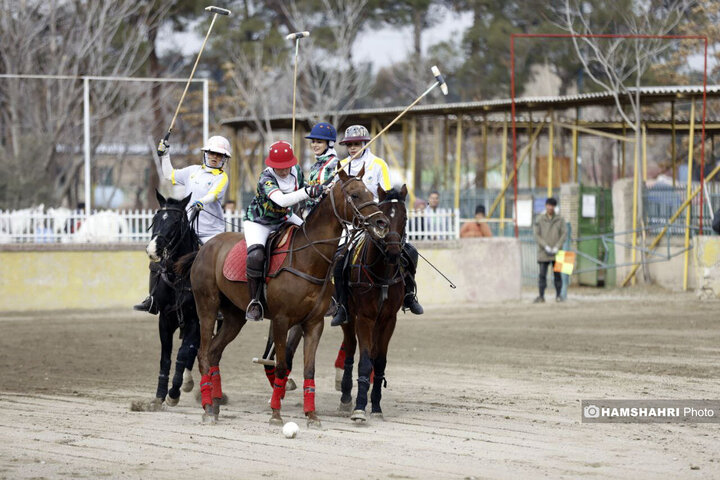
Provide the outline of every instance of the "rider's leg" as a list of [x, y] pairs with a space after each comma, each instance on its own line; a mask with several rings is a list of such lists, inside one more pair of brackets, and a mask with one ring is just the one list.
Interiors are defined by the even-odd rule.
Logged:
[[416, 249], [410, 243], [406, 242], [403, 247], [402, 253], [404, 270], [405, 290], [405, 296], [403, 304], [403, 309], [409, 309], [414, 314], [418, 315], [424, 312], [423, 307], [420, 305], [416, 296], [416, 287], [415, 276], [419, 255]]
[[144, 311], [154, 315], [158, 313], [159, 311], [156, 300], [154, 296], [155, 292], [160, 276], [160, 264], [157, 262], [151, 262], [149, 268], [150, 268], [149, 283], [149, 295], [140, 303], [133, 306], [133, 309], [140, 311]]
[[261, 321], [263, 318], [263, 309], [260, 300], [264, 283], [264, 264], [265, 262], [264, 245], [254, 244], [248, 248], [246, 271], [248, 282], [250, 297], [251, 300], [246, 310], [246, 320], [253, 321]]
[[337, 310], [331, 322], [331, 326], [339, 326], [348, 322], [347, 309], [347, 286], [345, 280], [344, 271], [345, 255], [338, 253], [334, 269], [335, 297], [337, 305]]

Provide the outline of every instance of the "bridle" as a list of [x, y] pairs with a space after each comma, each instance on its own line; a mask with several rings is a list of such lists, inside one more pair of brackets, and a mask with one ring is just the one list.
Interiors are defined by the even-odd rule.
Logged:
[[[365, 230], [370, 227], [370, 220], [377, 215], [382, 215], [381, 211], [377, 210], [366, 216], [362, 214], [361, 210], [369, 206], [378, 206], [377, 202], [370, 200], [359, 205], [355, 205], [350, 194], [346, 190], [351, 183], [355, 181], [362, 182], [360, 178], [356, 177], [352, 177], [341, 183], [341, 190], [345, 198], [344, 211], [344, 219], [338, 212], [337, 205], [334, 196], [330, 191], [330, 198], [334, 214], [337, 220], [342, 224], [344, 228], [349, 228]], [[351, 221], [346, 220], [348, 204], [353, 210], [353, 216]]]
[[[166, 244], [162, 252], [162, 259], [167, 260], [173, 257], [182, 244], [185, 237], [192, 229], [190, 227], [190, 222], [184, 222], [181, 216], [180, 223], [180, 229], [173, 229], [171, 234], [167, 235], [164, 233], [158, 233], [152, 236], [151, 239], [156, 239], [160, 238], [164, 239]], [[184, 218], [187, 214], [184, 208], [173, 206], [164, 206], [157, 211], [148, 229], [152, 229], [159, 215], [164, 212], [180, 213]]]
[[[392, 246], [396, 245], [402, 248], [404, 233], [404, 227], [403, 229], [403, 233], [392, 231], [390, 230], [383, 239], [377, 240], [382, 248], [380, 250], [385, 254], [388, 246]], [[386, 199], [379, 203], [378, 207], [385, 204], [392, 203], [402, 204], [404, 208], [404, 203], [397, 199]], [[405, 213], [405, 217], [403, 220], [403, 224], [405, 224], [407, 220], [407, 216]], [[398, 240], [390, 240], [395, 238]]]

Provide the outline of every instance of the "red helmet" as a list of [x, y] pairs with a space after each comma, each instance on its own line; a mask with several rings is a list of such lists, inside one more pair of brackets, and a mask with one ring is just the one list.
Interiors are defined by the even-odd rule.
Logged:
[[283, 141], [279, 141], [272, 144], [269, 149], [269, 154], [265, 161], [266, 165], [273, 168], [282, 169], [291, 167], [297, 164], [298, 162], [293, 152], [292, 147], [288, 142]]

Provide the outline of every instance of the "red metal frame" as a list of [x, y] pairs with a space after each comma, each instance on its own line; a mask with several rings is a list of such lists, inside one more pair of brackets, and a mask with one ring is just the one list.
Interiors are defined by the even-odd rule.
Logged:
[[[706, 106], [707, 72], [707, 58], [708, 40], [707, 36], [697, 35], [631, 35], [609, 34], [510, 34], [510, 73], [512, 132], [512, 139], [514, 182], [514, 216], [515, 238], [519, 236], [517, 221], [517, 185], [518, 181], [517, 162], [517, 142], [515, 113], [516, 109], [515, 98], [515, 53], [514, 48], [515, 38], [640, 38], [669, 39], [676, 40], [680, 39], [703, 40], [704, 44], [703, 98], [701, 148], [701, 161], [700, 196], [704, 199], [705, 136]], [[699, 221], [699, 232], [702, 236], [703, 204], [704, 200], [700, 202]]]

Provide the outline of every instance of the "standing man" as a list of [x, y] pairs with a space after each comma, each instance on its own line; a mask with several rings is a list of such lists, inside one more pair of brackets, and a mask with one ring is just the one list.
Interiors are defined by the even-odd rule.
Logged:
[[[561, 249], [566, 237], [566, 228], [564, 219], [555, 212], [557, 201], [555, 198], [551, 197], [546, 200], [545, 207], [545, 212], [538, 215], [535, 220], [534, 229], [534, 238], [538, 245], [537, 256], [539, 267], [539, 295], [534, 301], [534, 303], [545, 303], [544, 293], [546, 288], [546, 281], [548, 266], [555, 264], [555, 254]], [[561, 295], [562, 281], [561, 273], [553, 271], [557, 302], [561, 302], [564, 300]]]

